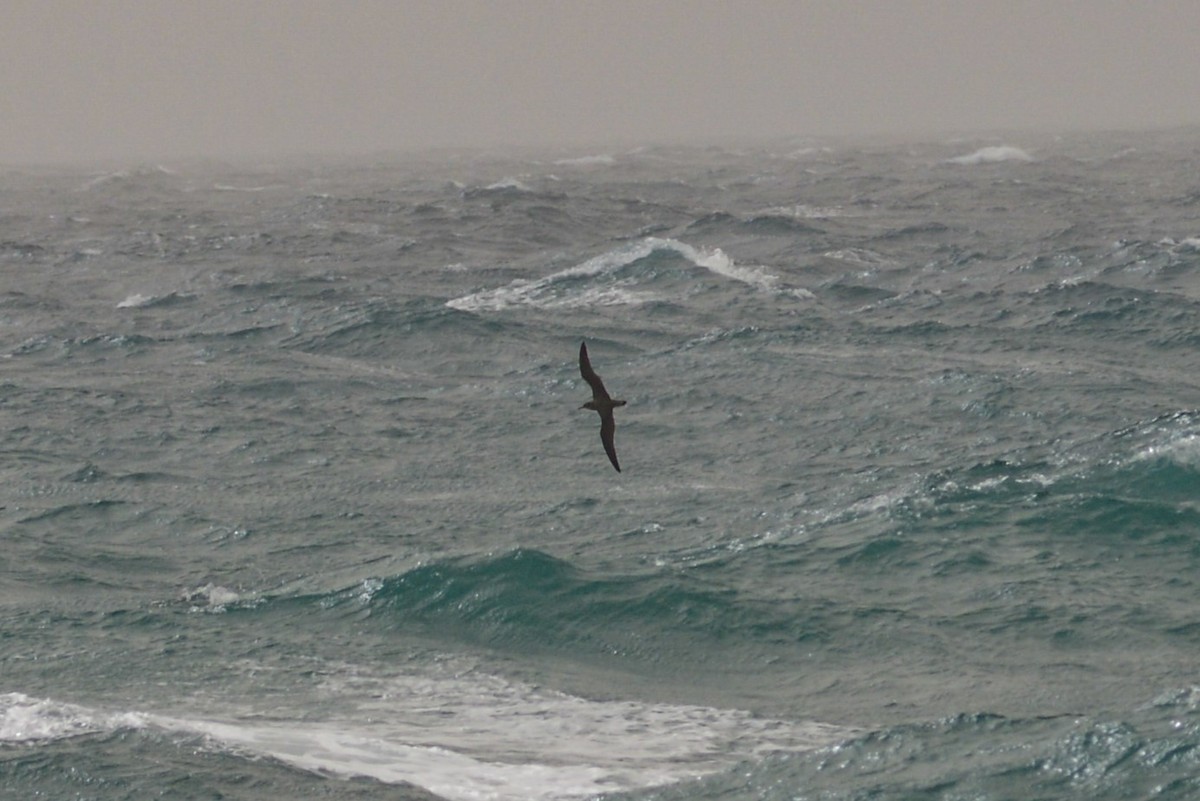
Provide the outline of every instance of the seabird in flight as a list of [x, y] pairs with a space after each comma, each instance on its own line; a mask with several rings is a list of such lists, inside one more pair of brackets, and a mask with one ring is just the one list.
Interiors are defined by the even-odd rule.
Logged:
[[592, 387], [593, 399], [579, 408], [593, 410], [599, 413], [601, 420], [600, 436], [605, 450], [612, 464], [617, 471], [621, 471], [618, 461], [614, 443], [615, 422], [613, 412], [614, 408], [626, 405], [626, 400], [612, 399], [604, 387], [601, 378], [592, 370], [585, 342], [581, 344], [579, 358], [581, 376]]

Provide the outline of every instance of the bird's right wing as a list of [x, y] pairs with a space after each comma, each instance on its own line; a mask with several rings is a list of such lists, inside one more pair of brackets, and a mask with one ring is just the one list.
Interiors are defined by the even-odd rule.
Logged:
[[587, 383], [591, 386], [594, 397], [601, 398], [609, 398], [608, 394], [600, 378], [592, 368], [585, 343], [581, 342], [579, 358], [580, 369], [581, 375]]

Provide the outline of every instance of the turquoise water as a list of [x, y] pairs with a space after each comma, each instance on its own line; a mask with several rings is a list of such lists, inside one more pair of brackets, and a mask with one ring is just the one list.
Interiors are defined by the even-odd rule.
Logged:
[[[738, 150], [650, 148], [609, 153], [457, 154], [366, 162], [153, 165], [124, 170], [8, 169], [0, 174], [0, 797], [24, 798], [867, 799], [1190, 799], [1200, 793], [1200, 708], [1196, 574], [1200, 553], [1200, 188], [1196, 131], [913, 143], [789, 142]], [[621, 474], [608, 465], [576, 360], [581, 340], [614, 397]]]

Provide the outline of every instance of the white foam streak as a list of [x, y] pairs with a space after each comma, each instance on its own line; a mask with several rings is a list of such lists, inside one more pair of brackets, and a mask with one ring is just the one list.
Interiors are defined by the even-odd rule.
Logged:
[[[267, 755], [305, 770], [348, 776], [367, 776], [386, 783], [411, 783], [452, 801], [528, 801], [585, 797], [630, 786], [603, 768], [584, 765], [560, 765], [488, 761], [442, 747], [406, 745], [381, 737], [320, 725], [279, 727], [239, 725], [215, 722], [181, 721], [163, 718], [156, 721], [165, 728], [182, 729], [203, 735], [221, 746]], [[672, 777], [664, 771], [651, 784], [667, 783]]]
[[512, 685], [500, 680], [474, 677], [479, 682], [448, 680], [418, 681], [411, 686], [394, 686], [375, 703], [360, 707], [353, 721], [307, 722], [304, 726], [160, 718], [151, 720], [164, 728], [202, 734], [224, 747], [268, 756], [308, 770], [414, 784], [453, 801], [553, 801], [664, 785], [725, 769], [739, 761], [771, 753], [807, 750], [828, 745], [848, 735], [848, 730], [818, 725], [761, 720], [736, 710], [616, 701], [599, 702]]
[[37, 743], [122, 729], [151, 727], [189, 739], [200, 736], [213, 751], [276, 759], [304, 770], [416, 785], [453, 801], [556, 801], [664, 785], [728, 769], [736, 763], [774, 753], [803, 751], [830, 745], [856, 732], [850, 729], [813, 723], [760, 719], [744, 711], [635, 701], [593, 701], [471, 671], [460, 675], [461, 665], [447, 665], [444, 675], [371, 677], [351, 668], [334, 673], [320, 691], [337, 711], [325, 719], [290, 720], [277, 705], [264, 713], [241, 711], [224, 716], [206, 697], [201, 718], [185, 712], [112, 714], [15, 693], [0, 696], [0, 743]]

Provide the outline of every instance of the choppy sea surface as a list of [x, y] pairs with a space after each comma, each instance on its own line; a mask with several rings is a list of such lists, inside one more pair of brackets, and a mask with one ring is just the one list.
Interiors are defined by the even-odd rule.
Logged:
[[[436, 155], [349, 161], [148, 164], [119, 169], [0, 168], [0, 797], [70, 799], [721, 799], [1197, 799], [1200, 781], [1200, 130], [890, 142], [790, 141], [766, 146]], [[616, 412], [621, 474], [607, 463], [576, 359], [581, 340], [612, 394], [629, 402]]]

